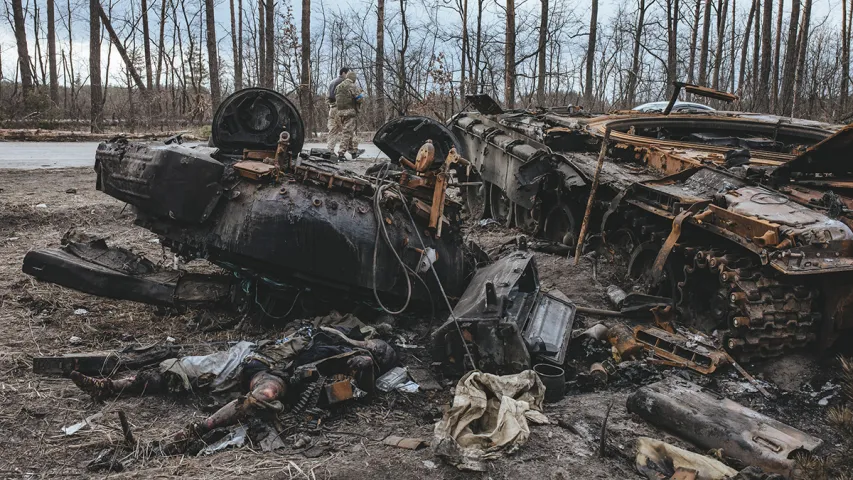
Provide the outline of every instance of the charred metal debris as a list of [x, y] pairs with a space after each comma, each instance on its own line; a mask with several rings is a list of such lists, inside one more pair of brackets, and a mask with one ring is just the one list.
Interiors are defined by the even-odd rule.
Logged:
[[[829, 346], [853, 321], [853, 167], [840, 160], [853, 143], [853, 128], [746, 113], [661, 114], [629, 112], [592, 116], [575, 107], [537, 111], [505, 111], [485, 94], [468, 98], [477, 111], [459, 113], [446, 125], [427, 118], [403, 116], [378, 130], [373, 141], [390, 159], [359, 175], [342, 168], [323, 150], [302, 151], [304, 128], [295, 107], [282, 95], [265, 89], [246, 89], [227, 98], [215, 115], [210, 146], [184, 146], [176, 138], [162, 144], [131, 143], [119, 138], [99, 145], [96, 161], [98, 189], [133, 206], [137, 224], [157, 234], [162, 245], [184, 260], [203, 258], [223, 269], [223, 275], [203, 275], [165, 269], [124, 249], [73, 233], [63, 238], [63, 249], [28, 252], [23, 270], [35, 277], [94, 294], [167, 306], [221, 302], [277, 319], [288, 317], [303, 292], [370, 303], [394, 315], [427, 302], [448, 308], [448, 320], [430, 333], [433, 373], [461, 378], [455, 392], [459, 405], [482, 400], [486, 392], [498, 392], [512, 407], [483, 406], [483, 426], [514, 410], [528, 435], [525, 415], [534, 423], [546, 422], [542, 404], [560, 402], [568, 390], [587, 391], [642, 384], [627, 400], [628, 411], [702, 449], [721, 449], [729, 459], [789, 478], [795, 468], [794, 454], [817, 450], [823, 441], [690, 382], [730, 366], [767, 400], [774, 395], [738, 363], [782, 355], [795, 349]], [[287, 372], [290, 383], [272, 386], [281, 393], [304, 379], [288, 410], [321, 422], [324, 408], [375, 391], [418, 389], [390, 347], [345, 337], [344, 344], [371, 357], [343, 351]], [[623, 261], [627, 275], [624, 287], [610, 286], [608, 292], [614, 311], [577, 305], [560, 292], [543, 290], [533, 249], [567, 257], [591, 256]], [[646, 437], [638, 440], [637, 470], [651, 478], [729, 478], [736, 471], [721, 462]], [[178, 355], [176, 351], [124, 351], [105, 356], [39, 358], [33, 365], [43, 373], [104, 375], [104, 369], [135, 368]], [[463, 241], [463, 222], [495, 222], [524, 231], [513, 250], [493, 260]], [[473, 443], [460, 451], [456, 423], [467, 422], [465, 412], [450, 409], [440, 424], [448, 431], [434, 440], [450, 464], [480, 468], [488, 456]], [[729, 101], [733, 96], [694, 85], [678, 84], [688, 92]], [[576, 315], [610, 318], [609, 324], [576, 329]], [[394, 437], [385, 444], [420, 449], [422, 440]], [[511, 450], [527, 441], [525, 436], [492, 439]], [[599, 456], [607, 453], [605, 419], [599, 440]], [[314, 333], [335, 338], [342, 332], [316, 326]], [[685, 376], [662, 376], [660, 367], [674, 367]], [[461, 190], [462, 203], [447, 194], [449, 189]], [[396, 361], [382, 361], [383, 351]]]

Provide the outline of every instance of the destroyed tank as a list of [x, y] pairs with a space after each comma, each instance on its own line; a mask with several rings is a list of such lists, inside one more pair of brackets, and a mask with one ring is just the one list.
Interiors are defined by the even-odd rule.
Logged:
[[[22, 270], [38, 278], [94, 294], [167, 306], [222, 301], [260, 308], [271, 317], [280, 318], [290, 313], [299, 293], [310, 292], [321, 301], [385, 302], [391, 308], [430, 301], [430, 291], [439, 292], [438, 281], [448, 296], [461, 296], [473, 265], [460, 230], [460, 205], [445, 196], [447, 171], [460, 157], [454, 152], [464, 146], [442, 141], [452, 138], [447, 127], [409, 120], [411, 149], [396, 149], [392, 142], [379, 145], [396, 158], [407, 157], [422, 169], [409, 172], [388, 172], [372, 177], [352, 173], [324, 148], [302, 152], [306, 132], [296, 108], [286, 97], [272, 90], [253, 88], [239, 91], [224, 100], [214, 115], [209, 145], [186, 145], [176, 137], [161, 143], [135, 143], [119, 137], [99, 145], [94, 162], [99, 190], [133, 207], [136, 224], [158, 235], [160, 243], [184, 261], [203, 258], [221, 268], [224, 274], [199, 275], [182, 270], [166, 270], [124, 248], [108, 247], [103, 240], [66, 236], [62, 250], [29, 251]], [[286, 302], [275, 303], [278, 297], [288, 297]]]
[[[830, 345], [843, 330], [853, 327], [853, 165], [848, 159], [853, 143], [853, 128], [766, 115], [722, 112], [684, 114], [621, 112], [595, 117], [573, 107], [531, 111], [504, 111], [488, 96], [477, 95], [467, 98], [476, 111], [461, 112], [450, 121], [454, 142], [462, 143], [472, 166], [463, 179], [465, 207], [472, 221], [488, 218], [548, 240], [569, 245], [576, 244], [588, 202], [592, 206], [581, 251], [622, 252], [627, 271], [626, 284], [641, 293], [668, 297], [683, 325], [710, 333], [717, 332], [724, 347], [739, 360], [774, 356], [799, 347]], [[690, 92], [727, 100], [724, 93], [679, 83]], [[600, 153], [602, 160], [597, 189], [591, 195]]]

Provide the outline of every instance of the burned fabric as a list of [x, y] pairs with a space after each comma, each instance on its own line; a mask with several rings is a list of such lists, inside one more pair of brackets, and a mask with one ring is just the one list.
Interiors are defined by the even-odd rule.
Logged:
[[538, 424], [549, 423], [542, 411], [545, 388], [538, 376], [531, 369], [518, 374], [501, 376], [477, 372], [470, 372], [460, 379], [456, 387], [454, 400], [452, 405], [435, 427], [433, 448], [436, 454], [461, 470], [483, 470], [483, 462], [514, 451], [527, 442], [530, 432], [528, 421]]
[[644, 437], [640, 437], [637, 441], [636, 469], [650, 480], [656, 480], [672, 477], [678, 470], [689, 470], [696, 473], [695, 480], [721, 480], [733, 477], [737, 474], [737, 471], [712, 458], [685, 450], [655, 439]]

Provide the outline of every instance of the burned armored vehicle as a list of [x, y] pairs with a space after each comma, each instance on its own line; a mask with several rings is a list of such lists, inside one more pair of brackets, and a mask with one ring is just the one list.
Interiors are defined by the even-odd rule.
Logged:
[[[778, 355], [792, 348], [831, 344], [842, 331], [853, 326], [853, 167], [846, 160], [853, 137], [853, 128], [755, 114], [716, 112], [697, 114], [649, 114], [627, 112], [594, 117], [569, 108], [534, 111], [504, 111], [486, 96], [470, 96], [469, 101], [477, 109], [452, 118], [453, 141], [463, 144], [471, 164], [463, 183], [467, 211], [475, 219], [487, 217], [557, 242], [575, 246], [589, 204], [586, 235], [579, 249], [624, 254], [629, 286], [644, 293], [669, 297], [685, 325], [720, 335], [723, 345], [740, 360]], [[685, 86], [693, 93], [716, 94], [700, 87]]]
[[270, 90], [255, 88], [238, 91], [225, 100], [215, 113], [209, 145], [187, 146], [172, 138], [163, 143], [136, 143], [117, 138], [99, 145], [95, 160], [98, 189], [130, 205], [136, 213], [136, 224], [158, 234], [160, 243], [184, 260], [205, 259], [222, 269], [223, 274], [201, 275], [178, 270], [165, 270], [127, 250], [108, 246], [102, 241], [66, 237], [63, 249], [28, 252], [22, 269], [35, 277], [94, 294], [161, 305], [225, 302], [260, 308], [274, 318], [286, 315], [300, 292], [312, 292], [315, 298], [378, 302], [397, 310], [415, 301], [426, 302], [440, 291], [437, 281], [449, 296], [461, 296], [473, 265], [460, 233], [459, 204], [445, 196], [452, 170], [465, 162], [457, 151], [465, 146], [445, 142], [452, 137], [446, 127], [429, 124], [418, 130], [419, 121], [413, 118], [412, 149], [401, 151], [388, 143], [378, 145], [395, 158], [405, 157], [413, 169], [366, 176], [347, 171], [324, 150], [301, 151], [306, 133], [295, 106], [282, 95]]

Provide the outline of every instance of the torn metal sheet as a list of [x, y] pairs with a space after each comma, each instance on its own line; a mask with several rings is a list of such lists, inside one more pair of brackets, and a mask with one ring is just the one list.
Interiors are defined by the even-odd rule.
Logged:
[[793, 454], [798, 451], [811, 452], [822, 446], [821, 440], [697, 385], [672, 376], [664, 381], [642, 387], [627, 398], [627, 407], [630, 412], [640, 415], [643, 419], [676, 435], [702, 449], [721, 449], [725, 454], [746, 464], [758, 466], [768, 472], [790, 475], [794, 467]]

